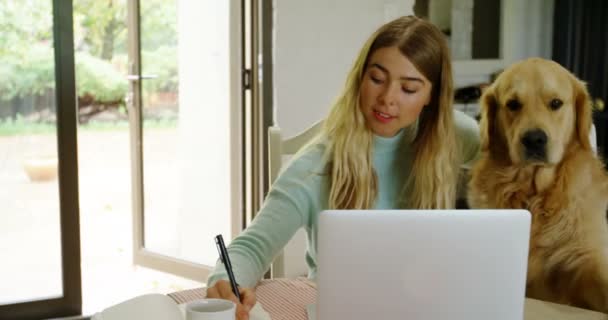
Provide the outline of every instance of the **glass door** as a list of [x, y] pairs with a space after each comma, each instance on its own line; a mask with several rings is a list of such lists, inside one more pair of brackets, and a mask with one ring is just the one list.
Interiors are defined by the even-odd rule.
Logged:
[[197, 1], [157, 0], [128, 0], [129, 48], [129, 76], [130, 87], [127, 102], [131, 131], [134, 230], [134, 263], [204, 282], [218, 257], [213, 238], [217, 234], [221, 233], [229, 240], [242, 229], [242, 183], [241, 54], [241, 2], [212, 0]]
[[2, 204], [0, 230], [0, 319], [35, 319], [79, 315], [81, 310], [79, 218], [76, 139], [76, 99], [74, 73], [72, 6], [70, 1], [32, 0], [28, 1], [0, 1], [0, 104], [0, 200]]

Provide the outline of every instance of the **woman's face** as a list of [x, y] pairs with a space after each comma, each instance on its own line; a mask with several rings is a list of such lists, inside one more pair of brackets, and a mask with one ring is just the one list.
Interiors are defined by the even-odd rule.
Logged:
[[400, 51], [396, 46], [377, 49], [372, 55], [364, 72], [360, 90], [360, 108], [363, 113], [368, 127], [377, 135], [384, 137], [391, 137], [397, 134], [399, 130], [406, 127], [415, 122], [423, 108], [430, 103], [432, 85]]

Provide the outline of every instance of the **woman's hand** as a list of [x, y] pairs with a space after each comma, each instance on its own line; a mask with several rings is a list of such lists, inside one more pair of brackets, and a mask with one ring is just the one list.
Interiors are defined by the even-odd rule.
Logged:
[[256, 299], [254, 290], [250, 288], [239, 288], [239, 292], [241, 297], [241, 301], [239, 301], [232, 291], [230, 283], [225, 280], [218, 280], [212, 287], [208, 288], [206, 294], [208, 298], [218, 298], [233, 301], [236, 305], [236, 316], [237, 320], [248, 320], [250, 311], [256, 303]]

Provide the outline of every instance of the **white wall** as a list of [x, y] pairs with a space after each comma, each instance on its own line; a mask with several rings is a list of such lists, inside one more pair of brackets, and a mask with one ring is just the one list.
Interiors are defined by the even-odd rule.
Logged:
[[551, 58], [552, 48], [552, 39], [554, 0], [537, 0], [533, 1], [521, 0], [504, 0], [503, 9], [506, 13], [504, 26], [506, 31], [507, 40], [505, 44], [504, 52], [505, 58], [509, 64], [528, 57], [537, 56], [547, 58]]
[[[412, 14], [414, 0], [406, 1], [338, 0], [329, 1], [323, 0], [277, 0], [274, 4], [274, 51], [275, 123], [282, 128], [284, 136], [290, 136], [298, 133], [326, 115], [329, 107], [343, 86], [346, 75], [354, 59], [363, 43], [375, 29], [385, 22], [398, 16]], [[531, 56], [551, 57], [553, 0], [503, 0], [505, 36], [503, 52], [504, 62], [455, 63], [455, 84], [459, 86], [489, 81], [489, 74], [515, 61]]]

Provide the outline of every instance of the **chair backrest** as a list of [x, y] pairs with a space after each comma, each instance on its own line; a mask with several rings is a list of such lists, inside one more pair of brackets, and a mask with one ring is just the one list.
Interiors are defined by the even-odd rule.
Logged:
[[[307, 129], [295, 136], [285, 139], [282, 138], [281, 131], [278, 126], [273, 126], [268, 129], [268, 142], [269, 180], [272, 184], [280, 173], [284, 157], [288, 156], [292, 156], [302, 147], [319, 133], [323, 123], [323, 120], [317, 122]], [[306, 240], [306, 234], [304, 229], [300, 229], [289, 242], [282, 251], [275, 259], [272, 265], [271, 273], [273, 278], [293, 278], [306, 275], [308, 269], [305, 262]]]
[[295, 136], [285, 139], [283, 139], [280, 128], [277, 126], [273, 126], [268, 129], [268, 141], [269, 163], [269, 177], [271, 184], [277, 177], [283, 164], [282, 160], [284, 156], [289, 156], [293, 155], [303, 146], [319, 133], [324, 120], [320, 120], [299, 134]]

